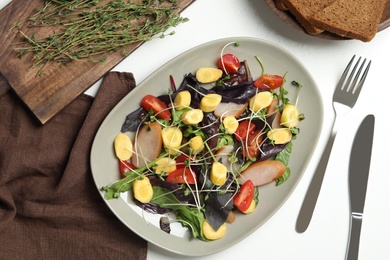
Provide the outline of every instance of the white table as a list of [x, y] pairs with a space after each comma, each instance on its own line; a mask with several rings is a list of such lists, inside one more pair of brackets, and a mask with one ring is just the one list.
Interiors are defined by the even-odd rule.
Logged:
[[[288, 200], [270, 220], [247, 238], [225, 251], [198, 259], [325, 259], [343, 259], [345, 255], [349, 225], [348, 174], [349, 155], [354, 135], [360, 123], [367, 114], [375, 114], [376, 124], [371, 164], [361, 236], [359, 259], [390, 259], [388, 249], [390, 238], [390, 173], [387, 163], [390, 158], [388, 135], [390, 128], [387, 99], [390, 95], [389, 65], [390, 57], [390, 28], [378, 33], [371, 42], [365, 43], [355, 40], [327, 40], [309, 36], [290, 27], [280, 20], [269, 8], [263, 0], [198, 0], [181, 14], [191, 20], [174, 29], [175, 35], [145, 43], [112, 70], [133, 72], [138, 83], [174, 57], [191, 48], [206, 42], [227, 37], [247, 36], [265, 39], [283, 47], [292, 53], [305, 64], [318, 84], [324, 103], [324, 125], [321, 137], [311, 161], [299, 184]], [[334, 117], [331, 99], [338, 79], [353, 54], [365, 57], [372, 60], [370, 72], [355, 108], [346, 117], [339, 130], [311, 223], [306, 232], [300, 234], [295, 231], [296, 220], [314, 172], [326, 143]], [[183, 259], [183, 256], [174, 255], [149, 243], [148, 259]], [[99, 86], [99, 82], [86, 92], [94, 96]], [[0, 0], [0, 8], [6, 5], [10, 0]]]

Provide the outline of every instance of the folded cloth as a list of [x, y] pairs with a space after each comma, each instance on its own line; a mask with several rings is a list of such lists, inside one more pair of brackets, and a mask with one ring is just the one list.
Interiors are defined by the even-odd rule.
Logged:
[[147, 242], [136, 235], [120, 222], [104, 203], [93, 181], [89, 163], [90, 150], [96, 132], [104, 118], [117, 102], [136, 86], [132, 73], [111, 72], [105, 77], [95, 99], [83, 94], [51, 120], [42, 126], [32, 115], [12, 91], [7, 91], [0, 96], [0, 259], [142, 259], [146, 259], [147, 249]]

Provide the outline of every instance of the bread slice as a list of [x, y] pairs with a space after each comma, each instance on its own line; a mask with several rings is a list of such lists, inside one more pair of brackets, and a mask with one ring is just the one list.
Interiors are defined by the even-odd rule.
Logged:
[[366, 42], [370, 41], [376, 34], [378, 27], [384, 8], [386, 0], [337, 0], [332, 3], [311, 17], [311, 23], [315, 26], [328, 31], [339, 35], [345, 37], [357, 39]]
[[295, 16], [298, 21], [306, 31], [307, 33], [312, 35], [316, 35], [323, 32], [324, 30], [316, 26], [312, 25], [310, 21], [312, 16], [318, 12], [322, 10], [327, 6], [337, 0], [283, 0], [284, 4], [291, 13]]

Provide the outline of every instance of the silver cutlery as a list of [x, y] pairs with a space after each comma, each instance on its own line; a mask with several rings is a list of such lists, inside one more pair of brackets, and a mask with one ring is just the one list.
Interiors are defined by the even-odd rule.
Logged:
[[349, 165], [349, 188], [350, 210], [350, 222], [349, 237], [346, 258], [348, 260], [354, 260], [358, 259], [358, 255], [360, 239], [360, 233], [362, 224], [364, 207], [368, 181], [373, 141], [375, 117], [372, 115], [368, 115], [362, 122], [358, 130], [353, 143]]
[[371, 61], [370, 60], [365, 68], [366, 60], [365, 58], [360, 65], [361, 57], [357, 60], [356, 64], [352, 67], [355, 58], [355, 54], [348, 64], [341, 77], [334, 92], [333, 99], [333, 107], [336, 115], [332, 130], [325, 149], [315, 173], [312, 179], [301, 208], [296, 224], [296, 231], [300, 233], [304, 232], [307, 228], [311, 220], [312, 216], [318, 197], [333, 145], [338, 128], [345, 114], [346, 114], [352, 109], [356, 102], [371, 65]]

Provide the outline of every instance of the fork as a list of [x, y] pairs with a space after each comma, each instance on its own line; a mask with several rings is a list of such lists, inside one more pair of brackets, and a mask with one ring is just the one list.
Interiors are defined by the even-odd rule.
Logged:
[[[329, 138], [326, 146], [311, 182], [302, 205], [296, 224], [296, 231], [302, 233], [306, 230], [310, 222], [315, 207], [327, 166], [333, 145], [341, 120], [354, 106], [357, 100], [366, 78], [371, 64], [370, 60], [365, 68], [366, 59], [364, 59], [360, 66], [361, 57], [357, 60], [356, 64], [352, 67], [356, 54], [354, 55], [348, 64], [341, 77], [334, 92], [333, 99], [333, 107], [335, 114], [335, 120], [333, 123], [332, 131]], [[362, 76], [361, 74], [364, 68], [364, 70]]]

